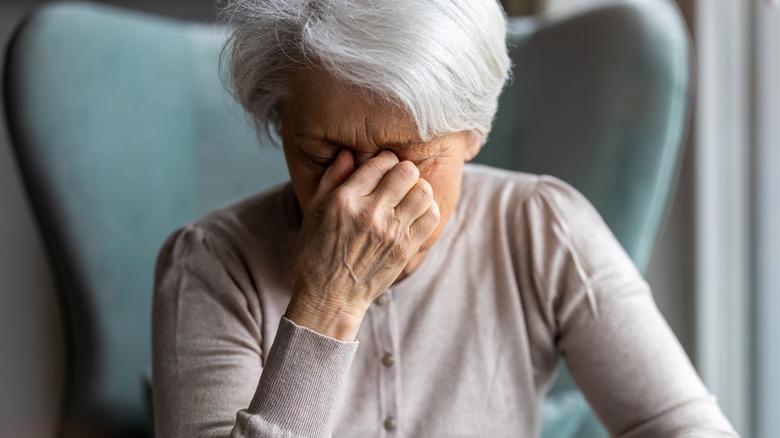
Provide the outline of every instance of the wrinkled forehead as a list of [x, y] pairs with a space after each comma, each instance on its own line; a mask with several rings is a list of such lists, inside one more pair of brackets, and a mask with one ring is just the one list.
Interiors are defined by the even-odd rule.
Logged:
[[289, 96], [282, 101], [281, 112], [282, 129], [291, 131], [297, 136], [320, 138], [331, 143], [356, 148], [363, 146], [375, 146], [381, 148], [395, 148], [412, 147], [422, 143], [415, 125], [410, 116], [398, 106], [369, 91], [361, 89], [335, 78], [320, 68], [302, 69], [292, 82]]

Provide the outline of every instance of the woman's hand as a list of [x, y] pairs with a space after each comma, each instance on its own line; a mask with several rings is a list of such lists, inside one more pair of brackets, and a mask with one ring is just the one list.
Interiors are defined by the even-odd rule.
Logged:
[[313, 196], [304, 209], [304, 216], [295, 257], [295, 280], [293, 296], [285, 314], [291, 321], [325, 335], [344, 340], [354, 340], [365, 313], [374, 299], [391, 285], [439, 224], [440, 215], [430, 184], [419, 176], [419, 171], [411, 161], [400, 161], [393, 152], [383, 151], [356, 169], [352, 152], [345, 149], [340, 151], [333, 164], [326, 170]]

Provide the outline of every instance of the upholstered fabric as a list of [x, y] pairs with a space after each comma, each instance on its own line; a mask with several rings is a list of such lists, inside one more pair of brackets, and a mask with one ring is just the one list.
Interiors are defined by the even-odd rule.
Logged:
[[[114, 436], [147, 434], [141, 381], [150, 369], [150, 308], [154, 260], [161, 243], [173, 229], [222, 204], [287, 178], [282, 155], [272, 145], [259, 145], [251, 126], [223, 89], [217, 74], [217, 58], [225, 33], [210, 25], [179, 22], [94, 4], [58, 3], [39, 8], [20, 28], [7, 53], [5, 89], [12, 138], [27, 188], [51, 257], [66, 323], [67, 355], [65, 423], [109, 432]], [[672, 186], [684, 123], [688, 83], [687, 39], [679, 15], [670, 3], [662, 0], [635, 0], [612, 5], [552, 23], [521, 20], [510, 23], [514, 81], [504, 94], [490, 141], [476, 161], [530, 172], [554, 174], [574, 185], [592, 201], [641, 270], [646, 267]], [[578, 429], [583, 415], [560, 416], [546, 407], [545, 436], [565, 436], [549, 432], [551, 427]], [[564, 383], [549, 398], [588, 412]], [[546, 421], [563, 417], [566, 424]]]
[[[479, 157], [484, 163], [536, 173], [554, 175], [572, 184], [591, 201], [642, 272], [647, 269], [674, 183], [688, 116], [689, 84], [689, 41], [682, 18], [673, 3], [663, 0], [638, 0], [621, 2], [589, 11], [571, 18], [544, 24], [516, 20], [510, 23], [514, 80], [504, 92], [490, 140]], [[560, 399], [561, 403], [583, 402], [582, 398], [569, 392], [576, 387], [564, 368], [548, 399]], [[586, 437], [602, 435], [601, 428], [591, 415], [578, 436]], [[553, 408], [544, 412], [552, 416]]]

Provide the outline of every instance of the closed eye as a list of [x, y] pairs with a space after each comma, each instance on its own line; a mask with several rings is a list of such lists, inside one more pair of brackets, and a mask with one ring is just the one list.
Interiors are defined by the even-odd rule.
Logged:
[[311, 163], [318, 167], [325, 168], [330, 167], [333, 163], [335, 160], [335, 156], [333, 157], [328, 158], [312, 157], [310, 159]]

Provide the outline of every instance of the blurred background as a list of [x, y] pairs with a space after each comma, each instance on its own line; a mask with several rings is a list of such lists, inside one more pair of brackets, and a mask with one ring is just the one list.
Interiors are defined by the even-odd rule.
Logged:
[[[696, 52], [692, 62], [695, 87], [691, 124], [686, 140], [687, 145], [670, 213], [653, 257], [648, 275], [657, 303], [710, 389], [717, 395], [726, 414], [743, 437], [780, 437], [780, 417], [772, 413], [780, 404], [780, 344], [774, 337], [780, 334], [780, 295], [780, 231], [777, 226], [780, 212], [780, 83], [780, 7], [772, 0], [676, 0], [688, 26]], [[23, 436], [52, 437], [56, 428], [62, 388], [64, 352], [61, 321], [43, 247], [11, 152], [3, 110], [0, 106], [0, 437]], [[215, 18], [214, 0], [114, 0], [102, 2], [188, 20], [210, 22]], [[514, 15], [535, 15], [551, 20], [606, 0], [504, 0], [508, 12]], [[5, 47], [14, 29], [25, 15], [44, 1], [3, 0], [0, 4], [0, 45]]]

